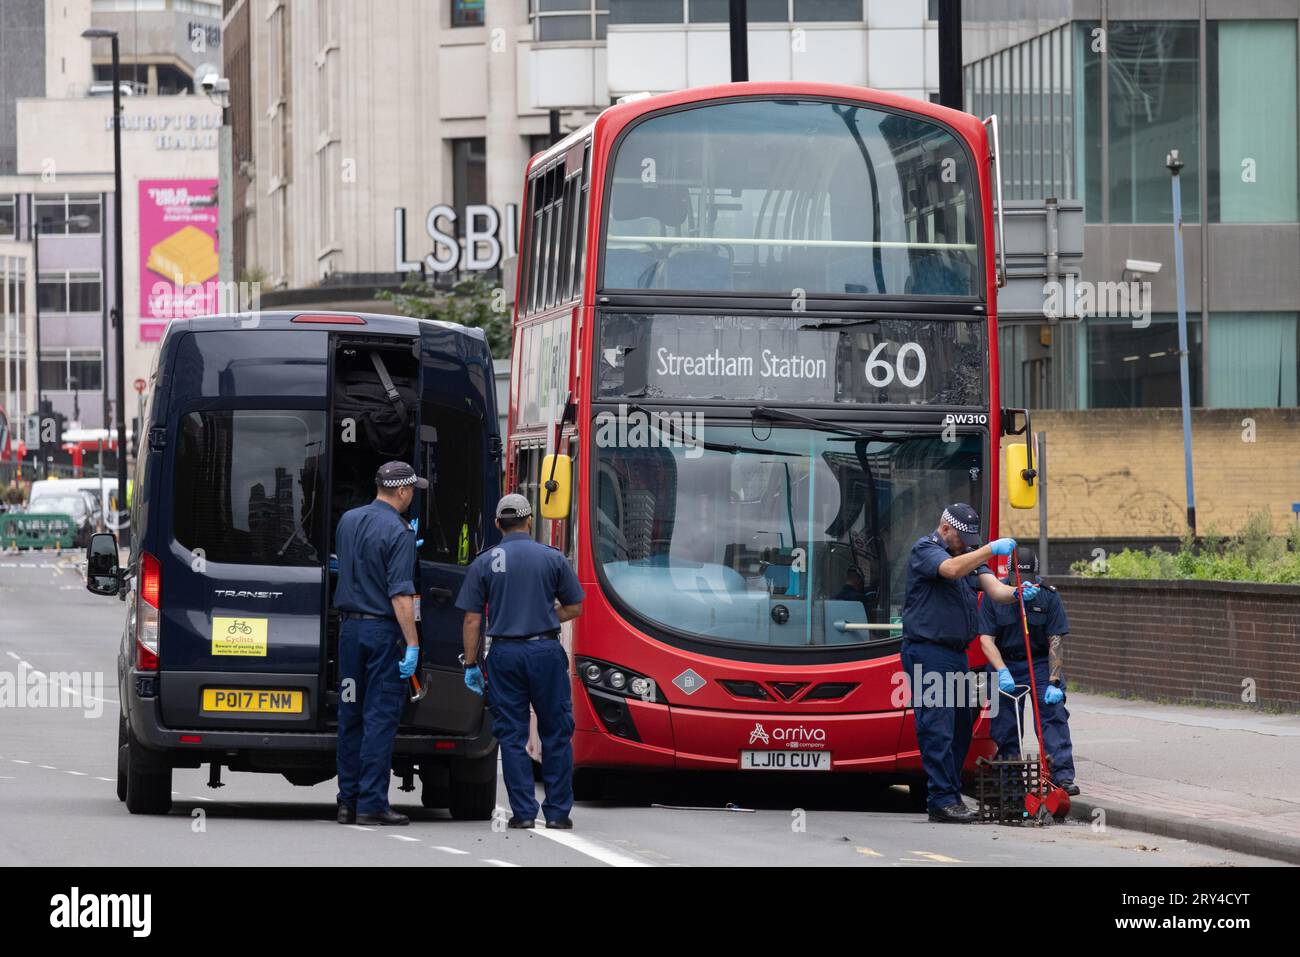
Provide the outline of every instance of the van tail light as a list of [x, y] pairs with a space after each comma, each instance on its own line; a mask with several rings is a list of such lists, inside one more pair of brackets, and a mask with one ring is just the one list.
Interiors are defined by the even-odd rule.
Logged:
[[156, 671], [158, 667], [159, 637], [160, 579], [160, 566], [158, 560], [148, 552], [141, 552], [140, 576], [137, 595], [135, 622], [136, 668], [141, 671]]

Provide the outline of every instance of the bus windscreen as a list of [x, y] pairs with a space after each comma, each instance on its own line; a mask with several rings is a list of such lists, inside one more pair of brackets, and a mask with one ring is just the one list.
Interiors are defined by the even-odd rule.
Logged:
[[797, 316], [707, 315], [606, 313], [600, 316], [596, 379], [599, 398], [656, 398], [682, 400], [721, 400], [816, 404], [914, 405], [984, 407], [987, 393], [985, 320], [979, 319], [831, 319]]
[[606, 589], [637, 617], [667, 632], [734, 644], [805, 648], [897, 639], [897, 632], [848, 629], [844, 623], [897, 623], [904, 598], [910, 549], [950, 501], [983, 502], [985, 437], [961, 432], [951, 441], [938, 434], [854, 437], [835, 430], [786, 427], [759, 430], [747, 425], [703, 425], [688, 442], [668, 441], [645, 446], [595, 441], [594, 550]]
[[617, 148], [604, 241], [601, 288], [726, 293], [975, 297], [983, 295], [975, 169], [962, 143], [944, 127], [920, 117], [850, 103], [781, 99], [745, 99], [656, 114], [632, 127]]

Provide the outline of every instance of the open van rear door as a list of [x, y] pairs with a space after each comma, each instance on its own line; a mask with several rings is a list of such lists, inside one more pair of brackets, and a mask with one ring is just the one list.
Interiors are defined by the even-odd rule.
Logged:
[[501, 488], [500, 440], [491, 356], [481, 332], [434, 322], [422, 323], [420, 423], [416, 468], [430, 483], [418, 504], [418, 583], [421, 611], [421, 677], [429, 689], [422, 700], [408, 707], [402, 724], [450, 734], [473, 734], [479, 730], [484, 714], [483, 698], [465, 688], [461, 663], [463, 614], [454, 605], [471, 561], [499, 539], [492, 516]]

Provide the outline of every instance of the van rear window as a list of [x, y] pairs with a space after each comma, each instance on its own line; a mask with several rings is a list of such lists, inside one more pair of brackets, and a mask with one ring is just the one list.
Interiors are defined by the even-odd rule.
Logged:
[[173, 532], [178, 543], [191, 550], [201, 549], [205, 561], [282, 566], [320, 566], [323, 540], [325, 412], [306, 410], [239, 410], [190, 413], [182, 417], [176, 462]]

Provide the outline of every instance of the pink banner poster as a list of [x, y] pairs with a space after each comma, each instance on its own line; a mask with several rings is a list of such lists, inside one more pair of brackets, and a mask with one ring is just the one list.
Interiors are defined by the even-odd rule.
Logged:
[[161, 339], [169, 320], [210, 314], [217, 311], [218, 285], [217, 207], [215, 178], [184, 180], [146, 180], [139, 183], [139, 220], [140, 342], [154, 342]]

